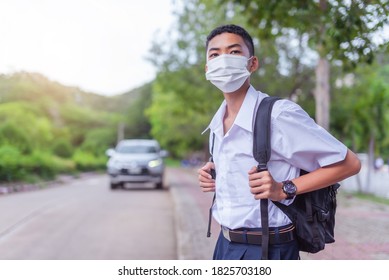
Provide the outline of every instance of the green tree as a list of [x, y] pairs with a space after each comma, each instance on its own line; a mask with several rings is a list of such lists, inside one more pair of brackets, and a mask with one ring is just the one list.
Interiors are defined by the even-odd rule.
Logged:
[[149, 121], [145, 113], [145, 111], [151, 104], [152, 83], [148, 83], [143, 86], [137, 90], [138, 97], [128, 107], [125, 114], [125, 119], [123, 120], [125, 124], [125, 130], [123, 134], [125, 138], [149, 138], [151, 126]]
[[30, 153], [33, 149], [50, 146], [51, 141], [53, 140], [52, 125], [49, 119], [38, 110], [35, 105], [23, 102], [9, 102], [11, 103], [0, 104], [0, 144], [9, 144], [18, 147], [19, 151], [26, 153]]
[[364, 1], [360, 0], [350, 1], [338, 0], [320, 0], [316, 1], [308, 0], [220, 0], [219, 2], [234, 9], [239, 8], [241, 13], [247, 17], [247, 25], [256, 29], [259, 38], [278, 38], [295, 31], [297, 36], [304, 36], [311, 48], [317, 52], [318, 58], [315, 72], [316, 84], [314, 91], [316, 106], [316, 121], [325, 128], [329, 129], [330, 85], [330, 62], [335, 60], [342, 61], [344, 67], [354, 66], [359, 62], [363, 61], [372, 62], [376, 51], [381, 46], [387, 47], [387, 38], [378, 42], [375, 38], [377, 34], [389, 20], [389, 8], [387, 0]]
[[91, 153], [91, 154], [96, 156], [105, 155], [105, 151], [109, 148], [111, 143], [115, 143], [116, 137], [115, 130], [115, 126], [107, 126], [105, 127], [92, 129], [85, 132], [84, 139], [83, 143], [79, 147], [80, 150]]
[[162, 146], [170, 151], [172, 156], [185, 157], [192, 152], [203, 149], [204, 141], [204, 137], [200, 134], [205, 128], [210, 119], [209, 116], [210, 108], [215, 109], [220, 103], [222, 95], [217, 93], [214, 89], [204, 83], [204, 68], [197, 66], [191, 66], [178, 71], [161, 73], [157, 77], [153, 90], [153, 103], [147, 111], [152, 127], [151, 134], [160, 141]]
[[389, 133], [387, 129], [389, 126], [389, 96], [389, 79], [388, 81], [389, 66], [371, 65], [362, 65], [356, 69], [355, 73], [347, 75], [344, 78], [339, 80], [341, 86], [338, 93], [334, 98], [334, 114], [333, 127], [339, 138], [344, 138], [355, 151], [368, 151], [368, 169], [366, 179], [363, 185], [359, 176], [358, 179], [359, 190], [362, 191], [362, 185], [366, 187], [367, 192], [369, 189], [371, 174], [374, 164], [374, 158], [377, 156], [389, 156], [385, 152], [389, 147]]
[[[54, 178], [57, 174], [73, 172], [77, 170], [93, 170], [105, 168], [106, 161], [105, 150], [115, 141], [117, 124], [123, 119], [123, 102], [117, 103], [115, 99], [84, 92], [76, 88], [63, 86], [58, 83], [50, 81], [40, 74], [23, 72], [10, 75], [0, 75], [0, 181], [34, 180]], [[128, 99], [128, 104], [134, 101]]]

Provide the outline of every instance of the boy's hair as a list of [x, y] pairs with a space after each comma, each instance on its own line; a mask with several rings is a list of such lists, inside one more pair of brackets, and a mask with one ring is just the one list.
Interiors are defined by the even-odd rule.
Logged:
[[208, 49], [208, 45], [210, 40], [211, 40], [216, 36], [225, 33], [230, 33], [235, 34], [241, 36], [247, 46], [249, 50], [250, 56], [254, 56], [254, 46], [252, 37], [249, 34], [245, 29], [239, 26], [232, 24], [228, 24], [230, 25], [223, 25], [218, 27], [211, 31], [209, 35], [207, 36], [206, 45], [206, 50]]

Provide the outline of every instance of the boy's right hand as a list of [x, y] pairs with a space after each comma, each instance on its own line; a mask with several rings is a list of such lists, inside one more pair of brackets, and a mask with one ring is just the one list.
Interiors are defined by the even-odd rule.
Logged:
[[203, 192], [214, 192], [215, 190], [215, 179], [213, 179], [211, 173], [211, 169], [214, 169], [215, 167], [214, 163], [212, 162], [207, 162], [203, 167], [198, 170], [199, 177], [198, 175], [199, 180], [199, 184], [202, 189]]

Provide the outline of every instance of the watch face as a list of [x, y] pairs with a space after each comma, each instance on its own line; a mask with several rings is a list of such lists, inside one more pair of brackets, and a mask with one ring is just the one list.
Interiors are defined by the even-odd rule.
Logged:
[[287, 193], [288, 198], [291, 198], [295, 196], [297, 189], [293, 182], [289, 181], [285, 181], [283, 186], [283, 190], [286, 195]]
[[291, 182], [287, 182], [285, 185], [284, 189], [286, 193], [291, 194], [295, 193], [296, 189], [295, 185]]

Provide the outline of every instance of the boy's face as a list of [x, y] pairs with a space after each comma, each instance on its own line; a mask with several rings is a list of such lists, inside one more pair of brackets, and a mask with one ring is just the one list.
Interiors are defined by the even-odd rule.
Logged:
[[210, 40], [208, 44], [207, 55], [207, 61], [217, 57], [218, 56], [223, 54], [227, 54], [245, 56], [249, 59], [250, 55], [249, 50], [241, 36], [231, 33], [223, 33], [216, 36]]
[[[208, 42], [207, 57], [207, 62], [215, 58], [220, 55], [227, 54], [241, 56], [245, 56], [246, 58], [250, 58], [250, 54], [249, 50], [242, 37], [238, 35], [231, 33], [223, 33], [218, 35], [213, 38]], [[259, 66], [257, 57], [253, 56], [250, 62], [250, 64], [246, 66], [251, 73], [257, 70]], [[208, 68], [205, 64], [205, 71], [207, 72]]]

